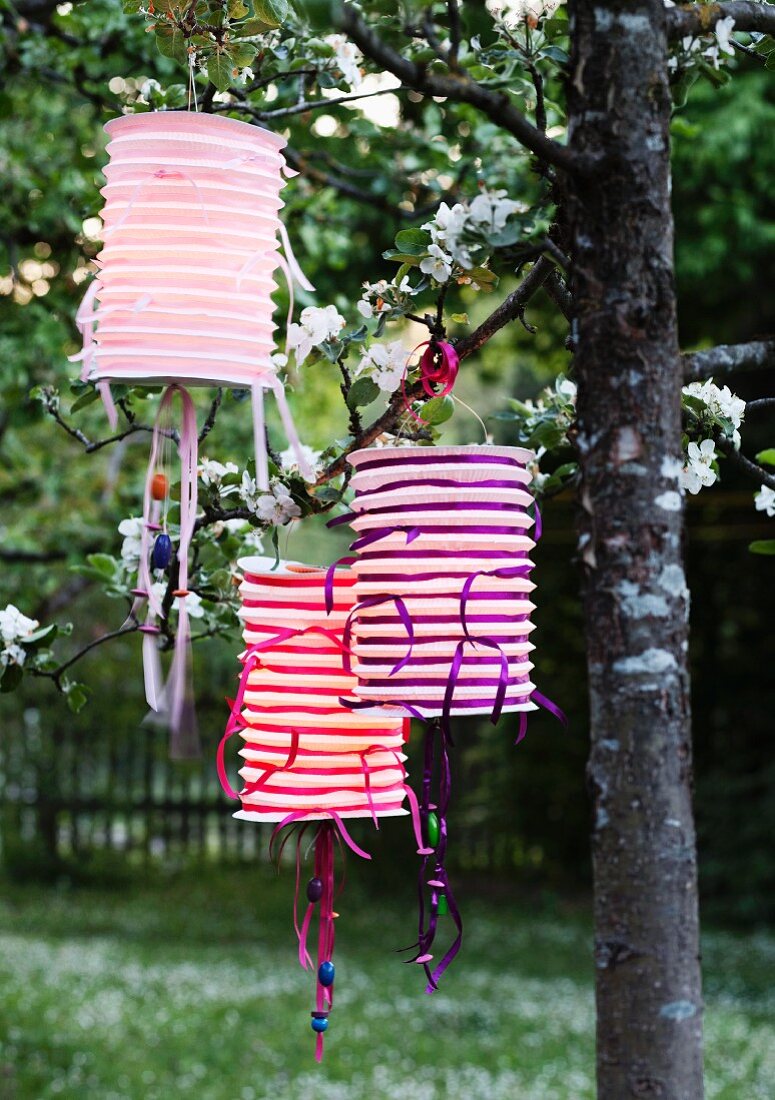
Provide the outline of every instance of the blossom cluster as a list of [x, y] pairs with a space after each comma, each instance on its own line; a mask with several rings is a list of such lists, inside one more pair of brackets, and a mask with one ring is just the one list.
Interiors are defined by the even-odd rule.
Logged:
[[245, 470], [239, 488], [239, 495], [248, 510], [254, 514], [266, 525], [281, 526], [302, 515], [301, 508], [292, 498], [289, 488], [280, 479], [272, 478], [268, 492], [259, 489], [255, 479]]
[[325, 307], [307, 307], [301, 312], [299, 322], [293, 322], [288, 326], [286, 340], [286, 353], [294, 354], [298, 367], [303, 364], [314, 348], [318, 348], [327, 341], [336, 339], [344, 327], [346, 322], [333, 304]]
[[0, 613], [0, 638], [2, 642], [2, 650], [0, 650], [0, 664], [4, 668], [11, 664], [23, 666], [26, 656], [26, 651], [23, 645], [19, 643], [30, 637], [39, 627], [39, 622], [26, 616], [13, 604], [8, 604]]
[[472, 271], [479, 261], [473, 253], [505, 229], [508, 218], [514, 213], [526, 210], [524, 205], [508, 198], [505, 190], [488, 190], [484, 188], [471, 202], [458, 202], [451, 207], [445, 202], [441, 203], [433, 219], [422, 226], [430, 235], [432, 241], [427, 250], [427, 255], [420, 263], [420, 270], [441, 284], [449, 280], [456, 265], [464, 271]]
[[719, 68], [721, 60], [721, 54], [732, 56], [735, 52], [732, 43], [731, 34], [735, 24], [734, 17], [728, 16], [722, 19], [717, 20], [714, 30], [714, 42], [704, 48], [700, 39], [693, 36], [684, 36], [680, 42], [680, 55], [673, 56], [668, 59], [668, 67], [673, 71], [677, 70], [681, 64], [686, 65], [691, 62], [697, 57], [702, 58], [711, 63], [715, 70]]

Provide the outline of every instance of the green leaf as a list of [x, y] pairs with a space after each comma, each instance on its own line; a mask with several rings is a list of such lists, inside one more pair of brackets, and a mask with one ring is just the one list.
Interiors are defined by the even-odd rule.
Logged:
[[122, 7], [124, 14], [138, 14], [141, 8], [141, 0], [122, 0]]
[[351, 410], [371, 404], [378, 397], [380, 390], [376, 383], [370, 378], [364, 376], [356, 380], [351, 387], [347, 396], [347, 405]]
[[23, 677], [23, 670], [21, 666], [16, 664], [10, 664], [6, 666], [0, 679], [0, 693], [8, 693], [14, 691], [19, 685]]
[[234, 67], [228, 55], [224, 53], [216, 53], [210, 57], [207, 67], [207, 72], [208, 78], [218, 91], [222, 92], [227, 90], [230, 86], [232, 81], [232, 72]]
[[773, 50], [767, 55], [767, 59], [765, 63], [765, 69], [770, 71], [775, 70], [775, 50]]
[[756, 460], [760, 463], [767, 465], [775, 466], [775, 448], [768, 448], [756, 454]]
[[407, 267], [419, 266], [420, 262], [420, 257], [407, 253], [401, 252], [396, 249], [387, 249], [382, 254], [383, 258], [394, 262], [398, 262]]
[[467, 313], [453, 313], [450, 318], [454, 323], [461, 324], [469, 324], [469, 318]]
[[421, 256], [427, 253], [429, 245], [432, 243], [432, 238], [429, 232], [419, 229], [413, 228], [400, 231], [396, 236], [395, 241], [395, 245], [399, 252], [407, 254], [409, 256]]
[[264, 22], [270, 27], [279, 27], [288, 18], [291, 13], [291, 8], [287, 0], [253, 0], [253, 5], [255, 16]]
[[76, 714], [80, 712], [86, 704], [91, 693], [89, 688], [85, 684], [77, 682], [73, 682], [68, 684], [65, 690], [66, 698], [68, 707], [72, 713]]
[[95, 402], [99, 397], [99, 393], [95, 386], [84, 393], [75, 401], [71, 407], [71, 413], [77, 412]]
[[775, 539], [771, 539], [767, 540], [755, 540], [749, 544], [749, 550], [753, 553], [763, 555], [775, 556]]
[[158, 25], [156, 29], [156, 43], [160, 53], [182, 64], [186, 64], [188, 60], [187, 42], [181, 31], [173, 25]]
[[46, 640], [52, 641], [56, 634], [58, 629], [55, 623], [39, 629], [26, 637], [19, 639], [19, 643], [23, 646], [31, 648], [37, 648], [40, 644]]
[[449, 420], [454, 413], [455, 409], [454, 403], [451, 397], [447, 395], [433, 398], [424, 403], [420, 411], [420, 415], [428, 424], [437, 425]]
[[249, 9], [246, 4], [241, 1], [243, 0], [229, 0], [227, 7], [228, 16], [231, 19], [237, 20], [242, 19], [249, 14]]
[[242, 42], [233, 46], [230, 51], [230, 56], [234, 66], [240, 69], [250, 65], [257, 53], [257, 47], [251, 44]]

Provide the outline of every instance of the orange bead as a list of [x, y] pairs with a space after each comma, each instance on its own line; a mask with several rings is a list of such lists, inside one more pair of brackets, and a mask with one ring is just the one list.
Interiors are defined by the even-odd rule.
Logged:
[[154, 500], [160, 501], [165, 499], [168, 493], [169, 485], [167, 477], [162, 473], [156, 473], [153, 477], [151, 487], [151, 494]]

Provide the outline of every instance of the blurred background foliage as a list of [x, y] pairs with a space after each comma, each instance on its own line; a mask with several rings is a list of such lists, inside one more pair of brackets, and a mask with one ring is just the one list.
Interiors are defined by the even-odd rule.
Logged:
[[[0, 95], [2, 187], [0, 191], [0, 469], [2, 598], [43, 621], [70, 619], [75, 637], [57, 642], [62, 651], [120, 625], [124, 609], [70, 569], [92, 551], [119, 552], [118, 521], [138, 512], [147, 448], [142, 436], [88, 456], [26, 396], [38, 384], [58, 385], [68, 412], [69, 354], [78, 349], [73, 320], [90, 262], [99, 249], [100, 168], [104, 161], [103, 123], [133, 101], [149, 78], [165, 89], [181, 79], [177, 63], [157, 53], [152, 35], [108, 0], [61, 6], [54, 35], [6, 28], [2, 47], [7, 78]], [[775, 770], [768, 747], [775, 704], [773, 621], [775, 597], [770, 560], [748, 556], [747, 542], [770, 533], [751, 503], [751, 488], [725, 473], [723, 484], [690, 501], [687, 559], [693, 598], [692, 647], [700, 866], [706, 913], [728, 920], [758, 922], [774, 911]], [[287, 188], [286, 218], [295, 249], [317, 289], [315, 304], [334, 303], [354, 326], [361, 283], [395, 274], [381, 256], [400, 228], [422, 223], [444, 195], [474, 195], [478, 179], [532, 204], [539, 190], [526, 158], [496, 128], [465, 107], [418, 101], [410, 94], [387, 124], [363, 105], [295, 115], [279, 123], [306, 169]], [[572, 501], [560, 497], [546, 508], [547, 532], [538, 550], [537, 683], [570, 714], [568, 733], [538, 714], [526, 742], [515, 750], [508, 719], [496, 730], [485, 721], [466, 723], [457, 732], [454, 826], [460, 869], [487, 886], [508, 881], [533, 890], [586, 891], [589, 877], [585, 778], [587, 706]], [[4, 858], [14, 876], [122, 876], [116, 848], [145, 853], [125, 820], [121, 843], [111, 844], [101, 806], [125, 807], [130, 776], [165, 770], [163, 735], [145, 731], [134, 764], [126, 756], [144, 712], [137, 638], [99, 648], [78, 672], [94, 689], [90, 704], [75, 717], [47, 683], [32, 681], [1, 701], [6, 775]], [[775, 327], [771, 282], [775, 245], [771, 181], [775, 172], [773, 85], [755, 63], [737, 56], [733, 79], [720, 89], [698, 84], [674, 123], [674, 195], [680, 323], [685, 348], [742, 340]], [[513, 323], [462, 370], [458, 393], [486, 418], [510, 396], [529, 397], [569, 365], [565, 324], [549, 300], [539, 295], [527, 310], [534, 334]], [[205, 799], [224, 820], [231, 808], [216, 790], [211, 758], [225, 720], [223, 697], [234, 681], [238, 645], [221, 640], [204, 642], [195, 656], [206, 765], [163, 778], [161, 799]], [[294, 377], [294, 411], [303, 439], [320, 448], [347, 430], [335, 369], [321, 360]], [[246, 411], [228, 396], [204, 455], [243, 463], [252, 443]], [[280, 539], [284, 555], [328, 562], [344, 550], [345, 535], [326, 533], [315, 518]], [[80, 834], [63, 846], [35, 805], [64, 805], [77, 795], [82, 807]], [[400, 880], [410, 842], [393, 828], [379, 838], [385, 882]], [[495, 298], [461, 292], [460, 307], [475, 325], [513, 285], [506, 269]], [[478, 426], [461, 411], [445, 427], [445, 441], [478, 440]], [[161, 859], [177, 866], [187, 849], [166, 843], [158, 813], [150, 827]], [[369, 188], [372, 203], [359, 202], [324, 182], [326, 173]], [[732, 384], [745, 399], [762, 395], [773, 379], [756, 376]], [[105, 433], [96, 404], [77, 419], [91, 437]], [[64, 766], [74, 753], [88, 774], [76, 792]], [[751, 449], [771, 443], [754, 423], [743, 434]], [[240, 841], [214, 845], [227, 859], [240, 857]], [[490, 421], [498, 442], [510, 442], [507, 424]]]

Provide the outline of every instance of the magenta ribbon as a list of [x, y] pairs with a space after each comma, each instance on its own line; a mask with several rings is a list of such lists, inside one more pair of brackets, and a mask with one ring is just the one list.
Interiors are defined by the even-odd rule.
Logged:
[[343, 633], [343, 645], [348, 656], [344, 663], [345, 671], [349, 673], [351, 669], [349, 660], [353, 618], [363, 609], [378, 606], [387, 602], [393, 602], [408, 636], [408, 647], [405, 656], [392, 668], [391, 675], [395, 674], [403, 668], [411, 658], [414, 644], [414, 630], [411, 616], [402, 597], [386, 594], [368, 597], [354, 606], [346, 620]]
[[525, 469], [525, 463], [509, 456], [491, 454], [461, 453], [449, 455], [437, 455], [434, 448], [428, 448], [428, 455], [409, 455], [405, 457], [391, 458], [377, 458], [358, 463], [356, 473], [372, 469], [396, 466], [405, 467], [419, 465], [436, 465], [447, 464], [453, 465], [470, 464], [503, 465]]
[[[402, 393], [405, 407], [413, 418], [423, 424], [428, 423], [413, 410], [406, 388], [406, 379], [409, 367], [409, 359], [421, 348], [426, 348], [418, 363], [421, 386], [426, 395], [431, 398], [447, 396], [452, 390], [458, 374], [460, 359], [453, 346], [445, 341], [430, 340], [417, 345], [410, 354], [401, 381]], [[438, 391], [435, 386], [441, 387]]]

